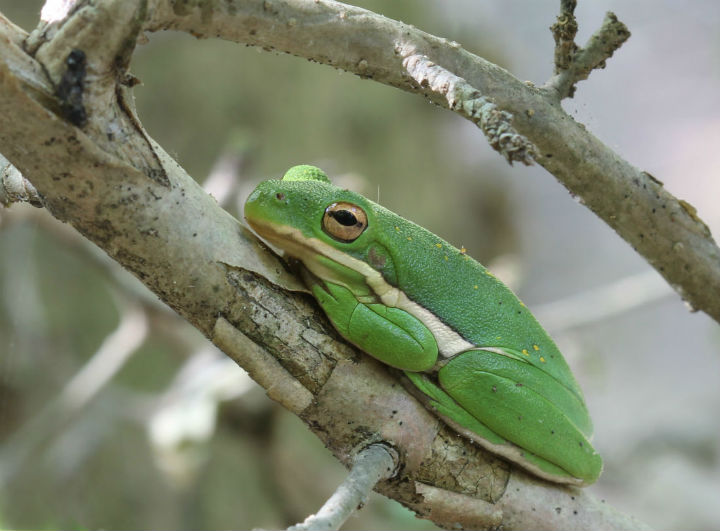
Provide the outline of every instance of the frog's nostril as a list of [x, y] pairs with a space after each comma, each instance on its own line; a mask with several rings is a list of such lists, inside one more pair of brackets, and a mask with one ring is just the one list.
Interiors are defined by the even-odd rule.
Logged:
[[278, 201], [284, 201], [285, 197], [285, 194], [278, 192], [275, 196]]

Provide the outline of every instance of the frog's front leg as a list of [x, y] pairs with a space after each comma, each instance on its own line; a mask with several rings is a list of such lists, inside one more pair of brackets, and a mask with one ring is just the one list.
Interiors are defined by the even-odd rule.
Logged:
[[313, 294], [336, 328], [343, 336], [361, 349], [385, 364], [405, 370], [416, 371], [428, 370], [435, 365], [438, 355], [438, 347], [435, 338], [423, 323], [405, 311], [380, 304], [366, 304], [359, 302], [353, 293], [343, 286], [327, 282], [315, 284], [311, 287]]

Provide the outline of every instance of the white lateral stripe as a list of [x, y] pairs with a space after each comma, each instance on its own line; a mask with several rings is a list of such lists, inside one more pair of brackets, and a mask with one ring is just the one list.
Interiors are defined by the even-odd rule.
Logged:
[[308, 249], [335, 262], [361, 274], [370, 288], [384, 305], [400, 309], [407, 312], [422, 322], [435, 337], [439, 352], [444, 357], [448, 358], [477, 347], [466, 340], [439, 319], [430, 311], [408, 298], [404, 292], [386, 282], [381, 273], [374, 269], [368, 264], [336, 249], [316, 238], [306, 238], [299, 229], [289, 226], [279, 226], [271, 223], [254, 221], [252, 225], [259, 234], [301, 260], [312, 272], [314, 268], [307, 262], [312, 262], [312, 255], [302, 251]]

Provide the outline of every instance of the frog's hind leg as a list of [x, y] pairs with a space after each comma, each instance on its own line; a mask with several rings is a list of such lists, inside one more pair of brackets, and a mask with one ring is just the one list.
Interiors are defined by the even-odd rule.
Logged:
[[583, 480], [570, 476], [567, 471], [543, 458], [525, 450], [507, 440], [491, 430], [464, 409], [451, 397], [429, 378], [423, 374], [404, 371], [407, 377], [418, 390], [422, 392], [421, 400], [432, 409], [450, 426], [457, 432], [469, 438], [491, 452], [519, 465], [537, 476], [553, 482], [580, 486], [586, 484]]

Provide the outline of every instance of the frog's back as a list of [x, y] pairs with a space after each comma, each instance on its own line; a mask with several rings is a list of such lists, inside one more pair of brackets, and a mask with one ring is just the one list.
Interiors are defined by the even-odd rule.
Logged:
[[385, 224], [377, 234], [382, 236], [382, 244], [393, 258], [395, 280], [409, 298], [432, 312], [468, 341], [479, 347], [492, 347], [508, 349], [518, 353], [530, 363], [560, 381], [582, 400], [582, 393], [558, 348], [527, 308], [510, 289], [480, 263], [431, 232], [383, 208], [385, 215], [378, 217], [378, 223]]

